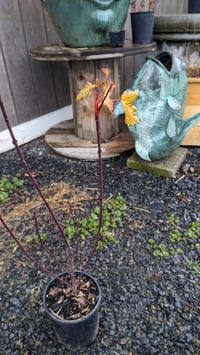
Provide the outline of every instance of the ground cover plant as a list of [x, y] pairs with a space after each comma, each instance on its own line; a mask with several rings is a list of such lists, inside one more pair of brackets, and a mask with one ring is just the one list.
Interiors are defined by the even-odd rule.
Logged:
[[[168, 219], [165, 227], [158, 231], [156, 231], [155, 237], [148, 240], [149, 245], [149, 249], [152, 253], [154, 257], [176, 257], [180, 254], [190, 268], [195, 272], [200, 273], [200, 263], [194, 261], [192, 255], [194, 250], [200, 250], [200, 221], [196, 220], [191, 221], [188, 225], [186, 222], [186, 224], [173, 214], [171, 214]], [[186, 245], [187, 252], [185, 255], [184, 251]]]
[[2, 202], [8, 200], [10, 196], [17, 188], [22, 186], [24, 182], [25, 181], [18, 176], [14, 176], [13, 178], [5, 177], [7, 176], [2, 176], [0, 179], [0, 202]]

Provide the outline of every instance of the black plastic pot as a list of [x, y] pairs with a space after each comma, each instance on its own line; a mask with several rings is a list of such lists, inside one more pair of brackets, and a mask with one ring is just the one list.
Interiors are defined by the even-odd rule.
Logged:
[[109, 34], [110, 46], [114, 48], [115, 47], [123, 47], [124, 45], [125, 34], [125, 30], [121, 30], [117, 31], [110, 31]]
[[145, 11], [147, 12], [142, 12], [130, 13], [131, 17], [132, 38], [133, 43], [151, 43], [152, 41], [153, 36], [154, 16], [154, 12], [152, 11]]
[[[99, 326], [99, 307], [101, 299], [101, 291], [98, 283], [90, 274], [83, 273], [94, 282], [97, 288], [98, 292], [98, 298], [97, 302], [95, 306], [90, 313], [83, 317], [75, 320], [63, 320], [57, 317], [52, 313], [49, 310], [46, 303], [46, 297], [50, 288], [55, 283], [56, 279], [52, 279], [48, 284], [45, 290], [43, 298], [44, 307], [46, 312], [50, 318], [53, 324], [58, 341], [62, 344], [66, 346], [67, 350], [74, 351], [72, 352], [78, 351], [91, 344], [95, 339], [97, 335]], [[63, 273], [57, 276], [61, 277], [67, 274]], [[75, 273], [80, 274], [80, 271]]]
[[200, 0], [189, 0], [188, 5], [188, 13], [200, 13]]

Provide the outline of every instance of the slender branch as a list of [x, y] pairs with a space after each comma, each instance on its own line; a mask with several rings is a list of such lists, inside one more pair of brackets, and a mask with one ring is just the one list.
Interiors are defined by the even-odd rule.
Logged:
[[58, 261], [56, 255], [47, 247], [46, 246], [43, 242], [40, 231], [39, 232], [39, 227], [38, 220], [36, 212], [34, 212], [34, 216], [33, 216], [35, 224], [36, 232], [39, 239], [40, 244], [42, 249], [51, 257], [52, 257], [56, 264], [62, 269], [66, 272], [69, 273], [66, 269], [66, 268], [63, 264]]
[[110, 86], [108, 87], [107, 91], [104, 96], [100, 104], [99, 105], [99, 114], [100, 112], [102, 107], [107, 97], [114, 86], [115, 85], [111, 82]]
[[[101, 232], [103, 221], [103, 203], [104, 191], [103, 170], [102, 160], [101, 139], [101, 129], [99, 120], [100, 114], [101, 109], [107, 97], [112, 89], [114, 84], [112, 83], [111, 83], [102, 100], [100, 104], [99, 102], [99, 98], [100, 92], [98, 91], [94, 91], [94, 95], [95, 103], [94, 105], [95, 109], [95, 115], [96, 129], [97, 137], [98, 151], [99, 173], [99, 186], [100, 190], [99, 201], [99, 205], [100, 209], [99, 216], [98, 230], [97, 235], [94, 246], [87, 260], [83, 266], [82, 270], [82, 274], [83, 273], [86, 268], [87, 270], [87, 268], [94, 256], [97, 250], [99, 241], [100, 241], [101, 237], [102, 237]], [[82, 275], [81, 273], [79, 280], [80, 278], [81, 280]]]
[[7, 115], [3, 104], [0, 98], [0, 104], [3, 115], [8, 129], [11, 137], [12, 138], [12, 142], [17, 152], [20, 159], [23, 164], [26, 171], [33, 184], [37, 190], [41, 198], [46, 206], [48, 210], [55, 222], [57, 226], [64, 238], [70, 253], [71, 253], [70, 247], [68, 244], [68, 242], [63, 230], [58, 220], [50, 206], [43, 193], [37, 181], [30, 170], [28, 165], [19, 146], [12, 129]]
[[70, 268], [70, 273], [72, 276], [72, 281], [73, 283], [74, 275], [74, 262], [73, 253], [71, 248], [69, 244], [63, 229], [56, 216], [45, 197], [37, 181], [34, 177], [30, 170], [21, 150], [16, 139], [11, 126], [6, 112], [2, 101], [0, 96], [0, 105], [3, 116], [6, 124], [14, 146], [23, 165], [29, 177], [39, 194], [46, 207], [55, 223], [63, 238], [67, 249], [69, 254]]
[[[100, 94], [101, 88], [105, 85], [104, 81], [98, 88], [93, 90], [94, 98], [94, 103], [96, 128], [98, 148], [99, 174], [99, 187], [100, 191], [99, 198], [99, 208], [100, 206], [99, 219], [98, 230], [95, 242], [93, 247], [88, 257], [83, 265], [82, 271], [80, 276], [76, 279], [74, 269], [74, 258], [72, 249], [62, 227], [57, 218], [55, 214], [51, 208], [42, 191], [37, 181], [32, 174], [25, 160], [21, 150], [15, 137], [7, 115], [2, 101], [0, 96], [0, 105], [3, 115], [5, 121], [12, 140], [13, 144], [24, 167], [28, 175], [39, 194], [62, 236], [66, 245], [67, 250], [69, 254], [69, 258], [71, 282], [70, 286], [75, 293], [84, 271], [88, 266], [95, 254], [97, 250], [99, 241], [102, 237], [101, 232], [103, 221], [103, 198], [104, 194], [103, 171], [102, 159], [101, 140], [101, 128], [99, 120], [100, 112], [103, 105], [107, 97], [110, 93], [115, 83], [110, 82], [110, 85], [102, 97]], [[17, 239], [10, 229], [1, 215], [0, 216], [0, 220], [6, 229], [18, 245], [27, 258], [30, 260], [42, 270], [69, 286], [68, 282], [64, 281], [49, 270], [42, 264], [30, 255], [28, 251], [24, 247], [21, 242]], [[65, 269], [65, 268], [57, 259], [56, 255], [52, 253], [50, 249], [46, 247], [42, 240], [39, 230], [37, 215], [34, 215], [36, 229], [40, 242], [42, 248], [49, 256], [53, 258], [57, 265], [58, 265]], [[76, 256], [78, 256], [78, 240], [76, 246]]]
[[[63, 279], [59, 277], [48, 269], [41, 263], [34, 258], [29, 253], [24, 247], [20, 241], [20, 240], [16, 238], [14, 234], [9, 227], [3, 218], [1, 214], [0, 215], [0, 220], [3, 225], [8, 232], [15, 241], [25, 256], [31, 261], [41, 270], [48, 274], [54, 278], [58, 279], [60, 281], [65, 284], [69, 287], [69, 283], [64, 280]], [[70, 287], [72, 287], [71, 284]]]

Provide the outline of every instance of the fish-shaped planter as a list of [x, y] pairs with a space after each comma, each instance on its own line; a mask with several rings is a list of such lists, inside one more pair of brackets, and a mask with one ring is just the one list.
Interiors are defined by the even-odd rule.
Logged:
[[[130, 90], [139, 89], [139, 94], [136, 100], [133, 104], [136, 108], [139, 121], [134, 125], [129, 125], [128, 128], [135, 143], [135, 149], [138, 155], [143, 159], [149, 161], [162, 159], [168, 156], [179, 147], [186, 133], [196, 124], [200, 121], [200, 113], [195, 114], [186, 120], [182, 119], [183, 114], [187, 97], [188, 81], [184, 63], [179, 60], [172, 52], [163, 52], [155, 57], [147, 57], [146, 61], [138, 73]], [[114, 113], [116, 118], [120, 114], [124, 113], [122, 103], [120, 102], [115, 105]]]

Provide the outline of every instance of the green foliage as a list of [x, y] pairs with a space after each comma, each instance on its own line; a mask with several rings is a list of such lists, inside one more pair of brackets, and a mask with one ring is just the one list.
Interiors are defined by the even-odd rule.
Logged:
[[[116, 197], [104, 202], [103, 205], [103, 221], [101, 231], [102, 237], [98, 244], [99, 248], [100, 247], [106, 248], [108, 243], [116, 243], [117, 241], [114, 236], [114, 230], [119, 224], [122, 220], [122, 218], [125, 214], [127, 207], [125, 200], [121, 195]], [[80, 219], [69, 219], [66, 223], [65, 229], [65, 233], [69, 241], [73, 240], [74, 237], [79, 237], [83, 241], [90, 236], [96, 235], [98, 234], [99, 220], [100, 209], [98, 205], [88, 216]]]
[[13, 192], [19, 187], [20, 187], [24, 184], [24, 180], [22, 179], [18, 176], [13, 177], [12, 180], [10, 177], [10, 179], [4, 176], [0, 178], [0, 202], [2, 202], [7, 201], [12, 193]]
[[[167, 220], [167, 227], [164, 228], [164, 233], [160, 242], [156, 242], [157, 239], [151, 238], [148, 240], [149, 248], [152, 252], [153, 256], [166, 257], [172, 256], [180, 254], [183, 254], [183, 247], [185, 246], [190, 249], [200, 249], [200, 244], [198, 241], [198, 236], [200, 232], [200, 222], [196, 221], [192, 221], [189, 225], [185, 226], [181, 226], [179, 217], [175, 217], [172, 213]], [[200, 268], [195, 264], [193, 264], [193, 260], [188, 261], [187, 263], [193, 270], [198, 271]], [[162, 236], [158, 231], [156, 234]], [[163, 237], [164, 234], [165, 240]]]
[[193, 260], [189, 259], [186, 260], [186, 261], [189, 267], [197, 273], [200, 274], [200, 266], [197, 265]]

